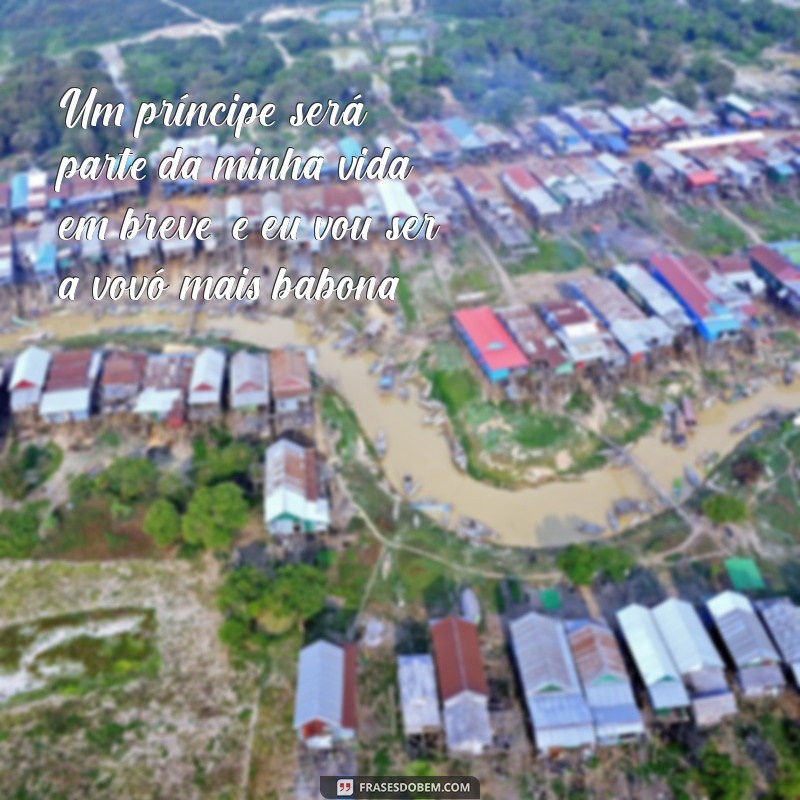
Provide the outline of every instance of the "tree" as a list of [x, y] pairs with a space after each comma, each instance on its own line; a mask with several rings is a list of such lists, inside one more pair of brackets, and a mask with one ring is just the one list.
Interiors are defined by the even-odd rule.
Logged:
[[756, 452], [750, 451], [739, 455], [731, 466], [731, 474], [738, 483], [743, 486], [748, 486], [754, 484], [759, 478], [763, 471], [763, 465]]
[[153, 463], [145, 458], [118, 458], [106, 470], [97, 477], [96, 481], [98, 489], [112, 494], [125, 503], [131, 503], [149, 496], [154, 493], [158, 475], [157, 469]]
[[558, 567], [574, 585], [581, 586], [590, 585], [596, 573], [596, 561], [591, 549], [587, 545], [571, 544], [558, 554], [556, 561]]
[[430, 86], [438, 86], [449, 83], [452, 78], [452, 70], [447, 61], [440, 57], [436, 56], [424, 56], [420, 65], [420, 81], [423, 85]]
[[168, 547], [178, 539], [181, 531], [181, 520], [177, 510], [171, 501], [162, 498], [157, 500], [150, 506], [143, 523], [143, 529], [154, 541], [160, 547]]
[[729, 755], [719, 752], [714, 745], [708, 745], [701, 755], [698, 779], [710, 800], [744, 800], [751, 797], [752, 780], [748, 771], [745, 767], [735, 764]]
[[696, 83], [690, 78], [684, 78], [676, 83], [673, 87], [674, 94], [677, 101], [690, 108], [695, 108], [699, 100], [699, 94]]
[[229, 482], [209, 487], [204, 486], [197, 489], [189, 503], [181, 524], [181, 533], [188, 544], [201, 544], [208, 548], [223, 548], [230, 544], [235, 533], [246, 521], [248, 509], [241, 488]]
[[748, 515], [747, 505], [743, 500], [730, 494], [720, 493], [715, 493], [706, 498], [702, 504], [703, 515], [716, 524], [736, 523], [746, 520]]

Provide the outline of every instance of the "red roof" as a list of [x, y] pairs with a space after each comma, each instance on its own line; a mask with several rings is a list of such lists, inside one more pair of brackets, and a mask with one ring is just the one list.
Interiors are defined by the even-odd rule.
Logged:
[[759, 245], [750, 249], [749, 253], [752, 259], [757, 262], [760, 266], [783, 284], [795, 284], [800, 282], [800, 273], [779, 253], [765, 245]]
[[270, 367], [270, 378], [273, 396], [277, 399], [285, 399], [305, 396], [311, 393], [311, 378], [307, 359], [304, 351], [293, 349], [278, 349], [270, 351], [269, 359]]
[[712, 259], [717, 271], [724, 274], [736, 274], [744, 272], [751, 272], [750, 262], [742, 256], [720, 256]]
[[523, 165], [517, 164], [509, 167], [505, 170], [503, 174], [506, 179], [514, 184], [515, 186], [524, 191], [540, 187], [541, 185], [528, 169]]
[[657, 254], [650, 257], [650, 262], [700, 319], [711, 315], [711, 304], [715, 302], [715, 297], [695, 274], [678, 258], [669, 254]]
[[717, 176], [711, 171], [706, 170], [690, 173], [687, 178], [690, 188], [698, 188], [706, 186], [715, 185], [718, 183]]
[[431, 626], [433, 650], [441, 698], [445, 701], [466, 691], [471, 691], [484, 696], [488, 696], [488, 688], [480, 650], [480, 646], [476, 627], [463, 619], [450, 615]]
[[88, 387], [90, 383], [90, 368], [93, 357], [93, 351], [86, 349], [56, 352], [53, 356], [45, 387], [46, 392], [80, 389]]
[[528, 360], [492, 310], [487, 305], [475, 308], [463, 309], [454, 312], [455, 320], [479, 352], [489, 370], [522, 369], [528, 367]]
[[341, 724], [344, 729], [356, 730], [357, 726], [357, 645], [353, 643], [348, 643], [343, 646], [344, 652], [344, 674], [342, 708]]

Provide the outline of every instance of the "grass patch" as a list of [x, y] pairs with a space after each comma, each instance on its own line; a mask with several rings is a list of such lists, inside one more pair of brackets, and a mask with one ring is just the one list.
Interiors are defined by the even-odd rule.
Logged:
[[679, 207], [678, 213], [681, 219], [686, 225], [687, 239], [687, 245], [692, 249], [707, 256], [726, 254], [743, 249], [749, 244], [746, 234], [736, 224], [717, 212], [696, 209], [688, 206]]
[[63, 451], [53, 442], [49, 442], [44, 445], [30, 444], [22, 447], [16, 442], [12, 442], [0, 468], [0, 492], [11, 500], [22, 500], [35, 490], [46, 483], [59, 468], [63, 460]]
[[557, 273], [574, 271], [586, 263], [583, 253], [572, 244], [560, 239], [545, 239], [535, 235], [531, 238], [536, 251], [506, 266], [507, 271], [512, 275], [519, 275], [544, 272]]

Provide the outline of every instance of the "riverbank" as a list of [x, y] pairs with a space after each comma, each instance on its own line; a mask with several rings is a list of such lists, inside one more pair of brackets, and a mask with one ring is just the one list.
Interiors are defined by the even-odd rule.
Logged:
[[[376, 377], [369, 372], [371, 358], [365, 354], [349, 355], [334, 346], [333, 338], [315, 340], [308, 326], [284, 317], [270, 316], [263, 320], [203, 315], [196, 320], [196, 333], [221, 334], [220, 327], [228, 338], [263, 347], [277, 347], [289, 344], [313, 345], [317, 354], [315, 369], [349, 402], [367, 436], [373, 438], [383, 429], [389, 444], [383, 464], [386, 475], [395, 490], [401, 493], [405, 476], [410, 475], [418, 488], [416, 497], [450, 508], [450, 515], [441, 521], [454, 526], [462, 516], [473, 519], [497, 533], [499, 543], [515, 546], [550, 547], [593, 538], [584, 532], [587, 525], [607, 527], [607, 516], [614, 502], [623, 498], [647, 502], [655, 511], [656, 501], [637, 472], [627, 466], [608, 465], [573, 479], [558, 479], [533, 488], [512, 491], [486, 485], [455, 469], [447, 439], [422, 422], [429, 413], [412, 399], [407, 401], [376, 391]], [[709, 453], [727, 454], [746, 434], [731, 429], [769, 407], [800, 408], [800, 388], [768, 383], [752, 396], [730, 405], [718, 402], [698, 414], [698, 428], [682, 451], [663, 444], [657, 434], [646, 435], [627, 450], [664, 493], [669, 493], [674, 482]], [[0, 336], [0, 349], [18, 350], [22, 340], [41, 330], [57, 338], [124, 327], [172, 324], [178, 333], [186, 327], [186, 317], [149, 311], [138, 315], [105, 317], [96, 320], [88, 315], [55, 315], [41, 320], [36, 329], [24, 329]], [[642, 521], [642, 516], [624, 520], [627, 525]]]

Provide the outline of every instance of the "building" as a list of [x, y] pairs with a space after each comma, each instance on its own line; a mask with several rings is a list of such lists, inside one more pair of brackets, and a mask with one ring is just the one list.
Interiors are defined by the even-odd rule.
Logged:
[[299, 657], [297, 686], [295, 694], [294, 727], [300, 741], [311, 749], [329, 749], [341, 742], [351, 742], [356, 739], [357, 727], [357, 646], [352, 643], [341, 646], [320, 640], [301, 649]]
[[35, 412], [38, 408], [46, 381], [51, 362], [51, 354], [47, 351], [34, 346], [30, 346], [20, 353], [15, 360], [8, 387], [11, 411], [14, 416]]
[[0, 285], [6, 285], [11, 284], [14, 280], [15, 258], [15, 244], [11, 228], [0, 228]]
[[442, 121], [443, 126], [458, 143], [462, 153], [467, 158], [479, 158], [485, 156], [488, 152], [488, 147], [478, 132], [467, 122], [463, 118], [457, 117], [453, 117]]
[[536, 131], [541, 141], [550, 147], [558, 155], [583, 155], [591, 153], [593, 148], [590, 142], [582, 137], [581, 133], [575, 128], [562, 119], [556, 116], [543, 116], [536, 122]]
[[608, 626], [594, 621], [582, 620], [566, 622], [566, 629], [570, 647], [593, 720], [597, 742], [601, 745], [616, 744], [638, 739], [646, 734], [642, 714], [636, 704], [631, 683], [616, 639]]
[[664, 601], [653, 609], [652, 613], [665, 644], [684, 681], [690, 695], [694, 720], [700, 728], [716, 724], [737, 711], [736, 700], [727, 683], [724, 663], [694, 607], [684, 600], [671, 598]]
[[570, 282], [569, 287], [574, 297], [583, 301], [601, 321], [621, 346], [632, 363], [641, 362], [651, 350], [671, 347], [675, 337], [673, 330], [657, 316], [647, 317], [613, 281], [597, 276], [590, 276]]
[[750, 601], [745, 595], [729, 590], [716, 595], [706, 604], [730, 658], [737, 670], [737, 677], [744, 697], [758, 697], [777, 694], [785, 687], [785, 680], [780, 667], [780, 657]]
[[277, 434], [290, 429], [309, 429], [313, 424], [313, 408], [311, 375], [305, 351], [292, 348], [272, 349], [269, 354], [269, 374], [271, 393], [274, 404], [274, 426]]
[[529, 612], [509, 624], [511, 647], [526, 705], [532, 724], [537, 747], [542, 754], [551, 755], [567, 749], [593, 749], [596, 740], [592, 715], [583, 694], [562, 621], [533, 612]]
[[403, 729], [406, 737], [421, 736], [438, 733], [443, 726], [438, 701], [437, 686], [433, 658], [427, 654], [398, 656], [397, 663], [398, 681]]
[[506, 189], [515, 201], [519, 203], [526, 214], [535, 224], [546, 227], [550, 225], [562, 216], [562, 207], [524, 165], [516, 164], [503, 171], [501, 175], [501, 181]]
[[290, 535], [294, 533], [318, 533], [326, 531], [330, 525], [330, 505], [322, 490], [320, 474], [316, 451], [285, 438], [271, 443], [265, 452], [264, 519], [268, 532], [273, 535]]
[[570, 106], [562, 109], [560, 115], [598, 150], [607, 151], [619, 155], [625, 154], [628, 148], [623, 137], [621, 128], [601, 109], [584, 108], [579, 106]]
[[95, 389], [103, 354], [87, 349], [57, 352], [53, 356], [39, 406], [40, 415], [47, 423], [56, 424], [88, 420], [93, 408]]
[[205, 347], [199, 352], [194, 361], [189, 387], [188, 398], [189, 417], [193, 421], [209, 420], [220, 414], [226, 358], [224, 353], [213, 348]]
[[255, 411], [269, 409], [269, 364], [267, 352], [251, 352], [240, 350], [232, 356], [230, 361], [229, 378], [229, 406], [232, 411]]
[[682, 260], [670, 254], [653, 254], [648, 261], [651, 272], [673, 295], [688, 314], [701, 337], [710, 342], [737, 335], [742, 329], [739, 316], [722, 304]]
[[529, 365], [527, 359], [493, 311], [487, 305], [481, 307], [457, 310], [453, 315], [454, 327], [478, 365], [490, 382], [495, 383], [506, 381], [515, 373], [527, 371]]
[[797, 687], [800, 688], [800, 609], [787, 598], [779, 598], [761, 602], [756, 604], [762, 619], [779, 651], [783, 661]]
[[433, 653], [443, 713], [445, 736], [448, 749], [451, 753], [479, 755], [492, 744], [493, 737], [488, 708], [489, 691], [480, 650], [477, 628], [469, 622], [452, 615], [446, 617], [431, 625]]
[[144, 353], [115, 351], [108, 355], [104, 361], [100, 381], [100, 408], [102, 414], [119, 413], [132, 411], [142, 386], [148, 356]]
[[800, 314], [800, 272], [792, 266], [790, 262], [773, 249], [765, 245], [758, 245], [749, 251], [750, 262], [756, 275], [763, 280], [770, 293], [779, 301], [795, 312]]
[[533, 369], [550, 372], [555, 375], [567, 375], [573, 373], [574, 367], [556, 338], [539, 317], [530, 307], [521, 304], [497, 309], [496, 314], [527, 358]]
[[186, 416], [186, 400], [193, 369], [194, 353], [171, 352], [150, 355], [146, 364], [142, 388], [134, 407], [134, 413], [155, 422], [164, 422], [170, 427], [178, 428], [184, 424]]
[[715, 270], [738, 289], [753, 296], [763, 295], [766, 290], [766, 283], [757, 276], [752, 267], [749, 260], [746, 256], [729, 255], [714, 257], [712, 260]]
[[773, 114], [772, 110], [765, 106], [757, 104], [733, 92], [722, 100], [722, 106], [723, 114], [728, 124], [738, 127], [764, 127], [772, 124]]
[[608, 109], [608, 115], [621, 129], [626, 140], [632, 144], [642, 144], [653, 145], [667, 138], [669, 131], [668, 126], [658, 117], [646, 108], [638, 108], [628, 109], [622, 106], [616, 105]]
[[655, 715], [683, 714], [690, 706], [690, 701], [679, 672], [670, 655], [651, 611], [638, 604], [632, 604], [617, 612], [617, 617], [624, 639], [636, 665], [640, 677], [647, 691]]
[[577, 368], [581, 369], [595, 362], [611, 363], [612, 355], [598, 322], [583, 304], [575, 300], [560, 300], [541, 304], [539, 310], [545, 322], [563, 345], [570, 359]]
[[668, 290], [651, 276], [641, 265], [634, 263], [617, 265], [613, 268], [610, 274], [611, 279], [618, 285], [646, 312], [661, 319], [670, 327], [674, 334], [678, 335], [692, 328], [692, 323], [683, 308]]
[[677, 136], [692, 131], [698, 131], [704, 127], [702, 119], [686, 106], [674, 99], [663, 96], [656, 101], [647, 105], [647, 109], [664, 123], [671, 135]]

